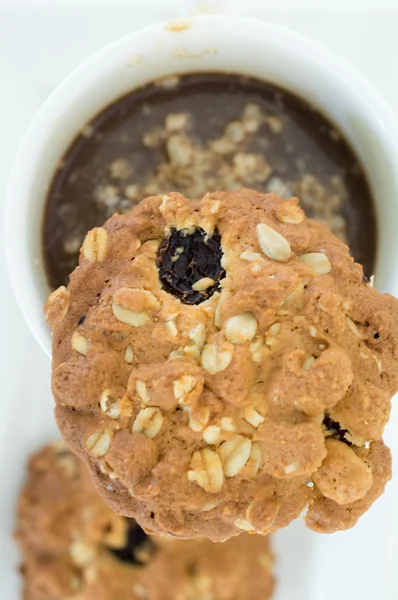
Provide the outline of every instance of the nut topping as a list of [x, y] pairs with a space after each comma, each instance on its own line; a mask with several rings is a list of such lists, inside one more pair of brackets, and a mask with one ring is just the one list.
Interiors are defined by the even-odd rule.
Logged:
[[241, 435], [235, 435], [232, 439], [225, 442], [220, 446], [219, 450], [223, 465], [224, 473], [226, 477], [234, 477], [241, 471], [249, 459], [252, 443], [249, 439]]
[[85, 356], [87, 354], [88, 348], [88, 344], [87, 339], [76, 331], [72, 334], [71, 344], [72, 342], [72, 348], [81, 354]]
[[256, 333], [257, 329], [257, 321], [253, 314], [249, 313], [234, 316], [229, 319], [226, 324], [225, 334], [227, 339], [234, 344], [241, 344], [252, 340]]
[[208, 344], [204, 346], [201, 360], [203, 368], [212, 375], [224, 370], [228, 367], [232, 359], [233, 353], [233, 346], [230, 344], [225, 344], [220, 347], [215, 344]]
[[86, 440], [85, 445], [92, 455], [98, 458], [102, 457], [106, 454], [109, 449], [111, 441], [111, 431], [105, 430], [101, 432], [96, 432], [90, 435]]
[[161, 410], [155, 407], [147, 407], [140, 410], [133, 424], [132, 433], [143, 433], [147, 437], [152, 439], [158, 434], [164, 422], [164, 418]]
[[98, 227], [93, 229], [88, 232], [82, 246], [83, 254], [84, 258], [92, 262], [103, 262], [105, 259], [107, 251], [108, 235], [107, 231], [103, 227]]
[[218, 453], [208, 448], [205, 448], [194, 453], [191, 462], [191, 469], [188, 473], [188, 480], [196, 483], [208, 493], [217, 493], [221, 491], [224, 477], [222, 463]]
[[316, 275], [328, 274], [332, 270], [332, 266], [328, 258], [325, 254], [321, 253], [306, 253], [299, 256], [299, 259], [310, 267]]
[[278, 232], [269, 226], [263, 223], [259, 223], [256, 228], [258, 241], [263, 252], [270, 259], [280, 262], [286, 262], [291, 258], [292, 252], [289, 242]]
[[65, 286], [60, 286], [59, 288], [52, 292], [49, 296], [44, 308], [44, 313], [46, 321], [53, 327], [64, 319], [68, 312], [70, 305], [70, 295]]

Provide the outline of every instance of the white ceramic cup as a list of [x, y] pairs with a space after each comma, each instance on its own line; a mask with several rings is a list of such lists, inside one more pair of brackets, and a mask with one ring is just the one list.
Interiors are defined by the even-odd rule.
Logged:
[[266, 80], [287, 89], [306, 99], [331, 119], [350, 141], [365, 168], [375, 198], [378, 230], [376, 281], [378, 289], [398, 295], [398, 237], [398, 128], [395, 116], [380, 96], [359, 73], [339, 57], [319, 44], [285, 28], [248, 18], [227, 16], [201, 16], [178, 22], [154, 25], [128, 35], [107, 46], [87, 60], [64, 80], [46, 101], [34, 119], [22, 143], [13, 167], [7, 193], [5, 238], [9, 270], [14, 291], [22, 312], [35, 337], [49, 356], [51, 349], [51, 336], [43, 315], [43, 305], [49, 292], [42, 255], [42, 221], [47, 192], [57, 164], [81, 128], [104, 108], [128, 92], [155, 80], [169, 75], [211, 71], [243, 74]]

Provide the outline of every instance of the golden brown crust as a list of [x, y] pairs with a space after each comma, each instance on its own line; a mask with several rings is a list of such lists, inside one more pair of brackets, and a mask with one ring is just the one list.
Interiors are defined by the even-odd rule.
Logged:
[[272, 574], [273, 560], [267, 537], [242, 535], [221, 545], [204, 540], [184, 541], [165, 536], [145, 539], [144, 534], [138, 535], [134, 555], [140, 564], [121, 561], [111, 550], [119, 551], [125, 545], [129, 527], [128, 521], [111, 511], [94, 489], [88, 472], [82, 463], [61, 444], [57, 443], [47, 447], [32, 456], [29, 462], [28, 480], [19, 500], [17, 537], [23, 556], [24, 600], [135, 600], [143, 597], [149, 600], [196, 600], [209, 597], [219, 600], [269, 599], [275, 586]]
[[372, 485], [364, 497], [354, 502], [344, 505], [340, 505], [321, 495], [320, 491], [314, 487], [313, 494], [305, 520], [307, 527], [322, 533], [333, 533], [336, 529], [343, 530], [348, 529], [354, 526], [362, 514], [366, 512], [377, 498], [383, 493], [385, 485], [391, 478], [391, 455], [389, 449], [384, 445], [382, 441], [372, 443], [369, 449], [363, 448], [357, 452], [372, 472]]
[[[71, 448], [89, 465], [99, 490], [110, 505], [123, 515], [134, 517], [148, 530], [190, 538], [204, 535], [215, 541], [226, 539], [246, 529], [266, 533], [289, 524], [319, 491], [311, 489], [312, 477], [327, 456], [324, 439], [329, 436], [355, 446], [352, 452], [343, 451], [346, 459], [380, 439], [390, 411], [390, 399], [398, 385], [398, 302], [390, 296], [379, 294], [363, 281], [362, 268], [352, 260], [347, 247], [320, 224], [304, 218], [297, 199], [283, 200], [275, 195], [245, 189], [207, 194], [200, 203], [191, 203], [178, 193], [146, 199], [127, 215], [116, 215], [87, 238], [81, 250], [80, 265], [73, 273], [67, 290], [48, 302], [54, 325], [53, 350], [53, 387], [58, 425]], [[210, 235], [218, 228], [224, 253], [222, 264], [226, 272], [221, 291], [198, 305], [188, 306], [162, 288], [156, 263], [158, 247], [173, 228], [192, 231], [199, 226]], [[370, 476], [383, 487], [387, 472], [376, 475], [364, 466], [355, 470], [365, 478], [354, 493], [370, 498]], [[339, 477], [340, 487], [333, 497], [349, 500], [346, 477]], [[260, 496], [268, 504], [261, 512], [256, 505]], [[341, 528], [337, 519], [332, 520], [334, 529]], [[255, 506], [255, 525], [250, 517]]]

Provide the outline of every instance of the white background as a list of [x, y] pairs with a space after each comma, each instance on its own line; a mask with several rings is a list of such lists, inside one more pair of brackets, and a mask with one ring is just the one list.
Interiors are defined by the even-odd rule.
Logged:
[[[50, 5], [40, 5], [33, 1], [22, 6], [17, 2], [10, 3], [0, 0], [0, 216], [10, 166], [18, 144], [36, 110], [62, 78], [92, 52], [121, 35], [155, 21], [183, 14], [195, 7], [209, 8], [211, 2], [143, 0], [114, 4], [109, 0], [100, 5], [94, 1], [61, 3], [54, 0]], [[353, 530], [329, 536], [310, 534], [298, 523], [278, 535], [276, 542], [279, 558], [280, 583], [277, 600], [374, 600], [398, 600], [398, 517], [398, 482], [392, 482], [384, 496]], [[9, 537], [14, 527], [15, 502], [24, 474], [24, 466], [28, 453], [56, 433], [52, 417], [52, 402], [49, 385], [50, 365], [31, 336], [13, 299], [5, 268], [3, 248], [0, 257], [0, 486], [0, 600], [18, 600], [17, 552]], [[398, 113], [398, 12], [392, 10], [398, 0], [308, 0], [246, 1], [242, 13], [263, 18], [288, 26], [317, 39], [343, 55], [358, 67], [379, 89]], [[231, 1], [211, 3], [235, 12], [242, 3]], [[391, 441], [395, 436], [390, 427], [388, 434]]]

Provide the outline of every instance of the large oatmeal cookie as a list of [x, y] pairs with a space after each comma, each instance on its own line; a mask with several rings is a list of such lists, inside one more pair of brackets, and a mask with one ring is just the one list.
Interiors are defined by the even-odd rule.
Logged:
[[257, 536], [244, 535], [222, 544], [213, 544], [207, 540], [178, 540], [169, 536], [148, 537], [137, 524], [116, 514], [104, 503], [92, 484], [91, 479], [84, 465], [61, 444], [57, 443], [43, 449], [30, 458], [28, 480], [19, 500], [18, 519], [18, 540], [23, 556], [24, 600], [139, 600], [202, 600], [210, 598], [217, 600], [254, 600], [270, 598], [274, 584], [272, 573], [273, 558], [270, 552], [268, 539]]
[[45, 310], [53, 332], [53, 387], [58, 425], [68, 444], [88, 465], [105, 500], [122, 515], [135, 517], [148, 532], [167, 532], [186, 538], [204, 535], [217, 542], [244, 531], [266, 534], [288, 524], [308, 506], [307, 525], [322, 532], [351, 527], [383, 489], [390, 476], [389, 454], [380, 441], [398, 379], [398, 303], [392, 296], [379, 294], [364, 280], [361, 266], [353, 262], [347, 247], [319, 223], [306, 219], [295, 198], [284, 200], [275, 195], [243, 190], [208, 194], [194, 205], [178, 193], [148, 198], [125, 216], [114, 215], [103, 227], [89, 231], [81, 250], [79, 267], [72, 273], [69, 286], [52, 293]]

